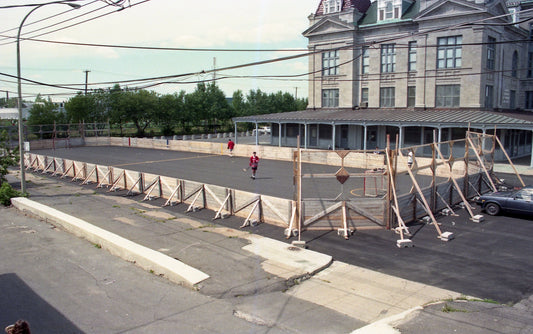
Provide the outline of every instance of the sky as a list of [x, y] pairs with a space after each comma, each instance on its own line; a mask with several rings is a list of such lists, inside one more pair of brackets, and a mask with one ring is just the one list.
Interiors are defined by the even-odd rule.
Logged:
[[[89, 89], [112, 87], [117, 81], [122, 87], [143, 88], [162, 94], [172, 94], [180, 91], [193, 92], [198, 82], [217, 78], [217, 85], [230, 98], [235, 90], [246, 92], [257, 89], [269, 93], [283, 91], [304, 99], [308, 94], [307, 76], [308, 58], [304, 57], [258, 65], [224, 70], [224, 68], [296, 55], [305, 54], [308, 40], [301, 35], [309, 26], [308, 16], [316, 10], [320, 0], [234, 0], [212, 1], [156, 0], [124, 0], [124, 10], [106, 3], [118, 0], [71, 0], [83, 7], [75, 10], [65, 4], [51, 4], [38, 8], [28, 16], [21, 30], [20, 52], [21, 56], [21, 77], [38, 83], [23, 83], [22, 92], [24, 100], [33, 101], [37, 93], [58, 103], [85, 89], [86, 76]], [[0, 0], [0, 97], [15, 97], [17, 93], [16, 35], [23, 18], [35, 7], [1, 8], [14, 5], [36, 5], [54, 0]], [[100, 45], [147, 47], [152, 49], [105, 47]], [[137, 81], [141, 79], [157, 78], [171, 76], [167, 80]], [[280, 75], [301, 75], [291, 78], [271, 78]], [[101, 46], [73, 45], [64, 43], [96, 44]], [[254, 78], [250, 76], [270, 76], [267, 78]], [[216, 68], [215, 73], [202, 73]], [[164, 81], [169, 83], [149, 86]], [[245, 78], [227, 78], [237, 76]], [[153, 49], [166, 48], [174, 50]]]

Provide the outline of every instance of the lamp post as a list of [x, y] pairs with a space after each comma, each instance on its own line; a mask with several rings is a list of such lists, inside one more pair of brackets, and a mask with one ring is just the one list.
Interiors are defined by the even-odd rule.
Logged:
[[23, 132], [22, 102], [21, 79], [20, 45], [20, 38], [21, 30], [27, 18], [36, 10], [44, 6], [52, 4], [65, 4], [75, 9], [82, 7], [78, 4], [70, 3], [66, 1], [57, 1], [48, 3], [44, 3], [37, 5], [31, 10], [26, 14], [19, 26], [17, 36], [17, 72], [18, 94], [17, 105], [18, 103], [18, 136], [19, 146], [20, 162], [21, 192], [24, 193], [26, 192], [25, 170], [24, 153]]

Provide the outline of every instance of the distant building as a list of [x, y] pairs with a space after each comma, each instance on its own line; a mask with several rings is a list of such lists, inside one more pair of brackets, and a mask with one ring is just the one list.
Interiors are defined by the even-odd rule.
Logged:
[[328, 147], [373, 150], [376, 146], [384, 147], [387, 133], [393, 140], [398, 134], [401, 147], [440, 141], [464, 138], [466, 129], [492, 134], [495, 129], [511, 157], [530, 156], [532, 149], [533, 114], [533, 41], [529, 20], [533, 13], [526, 10], [533, 6], [533, 1], [465, 0], [320, 0], [314, 14], [309, 16], [310, 27], [302, 33], [309, 40], [309, 104], [307, 110], [285, 113], [233, 118], [235, 122], [272, 123], [272, 144], [283, 146], [296, 146], [296, 136], [300, 135], [303, 147], [324, 149]]
[[[11, 120], [18, 120], [18, 108], [0, 108], [0, 119]], [[26, 106], [22, 111], [22, 117], [27, 120], [30, 114], [29, 111], [32, 108]]]

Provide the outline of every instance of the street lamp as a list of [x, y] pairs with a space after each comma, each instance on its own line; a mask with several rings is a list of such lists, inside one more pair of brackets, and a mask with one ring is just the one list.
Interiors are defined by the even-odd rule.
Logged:
[[23, 19], [18, 29], [17, 40], [17, 70], [18, 92], [18, 97], [17, 101], [18, 107], [18, 138], [19, 144], [21, 183], [21, 192], [26, 193], [25, 168], [24, 156], [23, 137], [22, 97], [21, 84], [21, 73], [20, 50], [20, 38], [21, 30], [27, 18], [36, 10], [46, 5], [55, 4], [65, 4], [75, 9], [81, 8], [81, 5], [65, 1], [59, 1], [44, 3], [37, 5], [31, 10], [29, 11]]

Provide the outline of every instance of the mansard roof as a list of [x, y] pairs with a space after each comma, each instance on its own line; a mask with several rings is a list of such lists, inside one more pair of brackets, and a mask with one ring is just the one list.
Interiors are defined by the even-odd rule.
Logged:
[[[361, 13], [365, 13], [368, 8], [369, 8], [371, 4], [371, 0], [341, 0], [342, 2], [341, 11], [344, 11], [352, 8], [356, 9]], [[321, 0], [317, 9], [315, 15], [324, 15], [324, 2], [328, 0]]]

